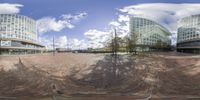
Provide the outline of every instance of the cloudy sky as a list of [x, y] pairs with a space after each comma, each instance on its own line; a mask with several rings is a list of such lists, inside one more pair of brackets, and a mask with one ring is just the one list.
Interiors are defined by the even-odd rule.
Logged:
[[176, 42], [177, 21], [183, 17], [192, 15], [196, 14], [200, 14], [200, 3], [198, 3], [198, 0], [0, 0], [0, 14], [19, 14], [23, 15], [28, 16], [36, 20], [38, 28], [37, 31], [39, 35], [39, 41], [43, 44], [50, 48], [52, 44], [52, 37], [55, 36], [56, 44], [57, 47], [65, 47], [69, 46], [75, 49], [92, 47], [93, 48], [102, 47], [104, 42], [108, 39], [110, 35], [113, 28], [115, 27], [120, 37], [122, 37], [128, 34], [129, 24], [128, 25], [129, 16], [140, 16], [151, 19], [161, 24], [167, 28], [172, 34], [173, 44], [177, 43]]

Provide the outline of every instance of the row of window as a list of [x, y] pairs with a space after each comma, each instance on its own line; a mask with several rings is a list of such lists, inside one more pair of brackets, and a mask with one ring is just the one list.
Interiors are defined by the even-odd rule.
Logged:
[[42, 48], [40, 47], [35, 45], [29, 44], [25, 43], [27, 44], [21, 42], [13, 41], [0, 41], [0, 46], [6, 46], [19, 47], [32, 48]]
[[1, 33], [0, 36], [0, 38], [14, 38], [19, 39], [32, 41], [36, 41], [37, 39], [36, 35], [32, 35], [22, 34], [9, 34]]
[[184, 47], [191, 46], [195, 46], [200, 45], [200, 41], [195, 41], [193, 42], [183, 43], [176, 45], [179, 47]]
[[197, 14], [197, 16], [193, 16], [184, 18], [179, 22], [179, 27], [187, 27], [200, 25], [200, 18]]
[[16, 24], [6, 23], [8, 24], [2, 23], [0, 25], [1, 28], [0, 29], [3, 30], [22, 30], [32, 32], [34, 32], [35, 34], [36, 30], [36, 25], [34, 24], [25, 24], [27, 23], [22, 24], [14, 23]]
[[21, 22], [18, 20], [22, 20], [27, 22], [28, 23], [34, 23], [34, 20], [25, 16], [14, 14], [0, 14], [0, 21], [4, 21], [7, 22], [12, 20], [12, 21], [16, 20], [14, 21], [18, 21]]
[[36, 26], [36, 22], [32, 19], [25, 16], [18, 15], [12, 14], [0, 14], [0, 38], [14, 38], [26, 40], [35, 41], [37, 40]]
[[200, 37], [200, 27], [199, 29], [200, 25], [200, 15], [194, 15], [196, 16], [192, 16], [184, 18], [178, 23], [179, 28], [178, 29], [178, 33], [177, 37], [178, 36], [177, 40], [178, 42], [182, 42], [195, 39], [199, 39]]
[[132, 34], [134, 33], [136, 34], [134, 35], [139, 34], [139, 39], [138, 44], [153, 45], [155, 45], [160, 39], [163, 42], [167, 43], [165, 44], [170, 44], [169, 31], [162, 26], [152, 21], [141, 18], [134, 18], [134, 16], [131, 20], [130, 25], [131, 23], [130, 28]]

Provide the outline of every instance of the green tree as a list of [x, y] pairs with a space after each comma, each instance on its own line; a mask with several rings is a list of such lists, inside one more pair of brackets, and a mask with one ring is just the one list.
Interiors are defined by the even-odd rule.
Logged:
[[108, 49], [109, 49], [112, 54], [115, 54], [119, 51], [121, 43], [119, 43], [123, 41], [122, 40], [121, 38], [117, 36], [116, 30], [115, 28], [114, 33], [112, 32], [110, 37], [112, 37], [105, 43], [107, 44], [105, 44]]

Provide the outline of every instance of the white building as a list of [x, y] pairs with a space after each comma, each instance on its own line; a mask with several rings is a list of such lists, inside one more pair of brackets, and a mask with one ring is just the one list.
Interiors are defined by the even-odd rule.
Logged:
[[36, 25], [36, 21], [28, 17], [20, 15], [14, 14], [0, 14], [0, 54], [18, 54], [33, 53], [40, 52], [43, 50], [44, 46], [43, 46], [38, 43], [37, 42], [37, 34]]
[[200, 15], [194, 15], [187, 17], [183, 18], [178, 22], [178, 26], [177, 41], [177, 51], [182, 52], [196, 53], [200, 53]]
[[145, 18], [135, 17], [131, 17], [130, 20], [130, 33], [131, 37], [135, 37], [132, 39], [137, 39], [136, 42], [136, 43], [138, 46], [137, 50], [141, 50], [141, 48], [145, 49], [145, 51], [150, 51], [158, 49], [156, 47], [159, 41], [162, 45], [168, 46], [168, 48], [171, 44], [170, 34], [171, 36], [171, 34], [166, 28], [159, 24], [154, 21]]

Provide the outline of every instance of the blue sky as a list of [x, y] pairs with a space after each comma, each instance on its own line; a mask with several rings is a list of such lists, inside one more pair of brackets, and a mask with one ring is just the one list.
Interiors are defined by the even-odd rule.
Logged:
[[[193, 7], [193, 4], [198, 4], [198, 0], [0, 0], [0, 13], [5, 9], [1, 4], [7, 4], [6, 6], [11, 8], [6, 9], [8, 12], [6, 13], [16, 13], [27, 16], [31, 17], [40, 23], [40, 28], [39, 34], [41, 39], [46, 40], [42, 42], [46, 45], [51, 45], [46, 42], [50, 42], [53, 35], [57, 38], [58, 45], [62, 45], [59, 47], [66, 47], [67, 44], [75, 45], [79, 47], [82, 46], [88, 47], [88, 43], [94, 46], [100, 47], [102, 46], [101, 42], [105, 41], [107, 37], [106, 36], [110, 31], [111, 27], [116, 27], [123, 26], [123, 28], [119, 28], [119, 32], [122, 32], [122, 37], [127, 31], [127, 26], [128, 16], [134, 16], [143, 15], [154, 20], [160, 23], [166, 27], [173, 33], [175, 34], [176, 28], [174, 28], [176, 23], [172, 21], [177, 21], [180, 17], [176, 17], [182, 15], [186, 15], [196, 14], [200, 13], [200, 7], [193, 11], [187, 10]], [[177, 13], [178, 16], [171, 16], [170, 14], [166, 15], [166, 13], [163, 14], [166, 10], [170, 12]], [[180, 9], [186, 9], [187, 14], [178, 14], [183, 12], [178, 10]], [[153, 5], [152, 10], [144, 7], [148, 6], [148, 4]], [[150, 16], [158, 16], [155, 14], [158, 14], [160, 18], [155, 18]], [[163, 18], [166, 16], [161, 16], [162, 14], [172, 18]], [[136, 9], [135, 13], [129, 9]], [[183, 4], [183, 3], [187, 5], [182, 5], [182, 8], [178, 5]], [[143, 12], [146, 12], [149, 11], [148, 14], [143, 14]], [[160, 12], [160, 13], [157, 13], [157, 8]], [[155, 15], [151, 15], [152, 11]], [[160, 6], [162, 10], [159, 10]], [[200, 6], [199, 4], [195, 6]], [[172, 7], [174, 7], [174, 12]], [[62, 16], [67, 16], [65, 18]], [[17, 11], [12, 10], [15, 9]]]

